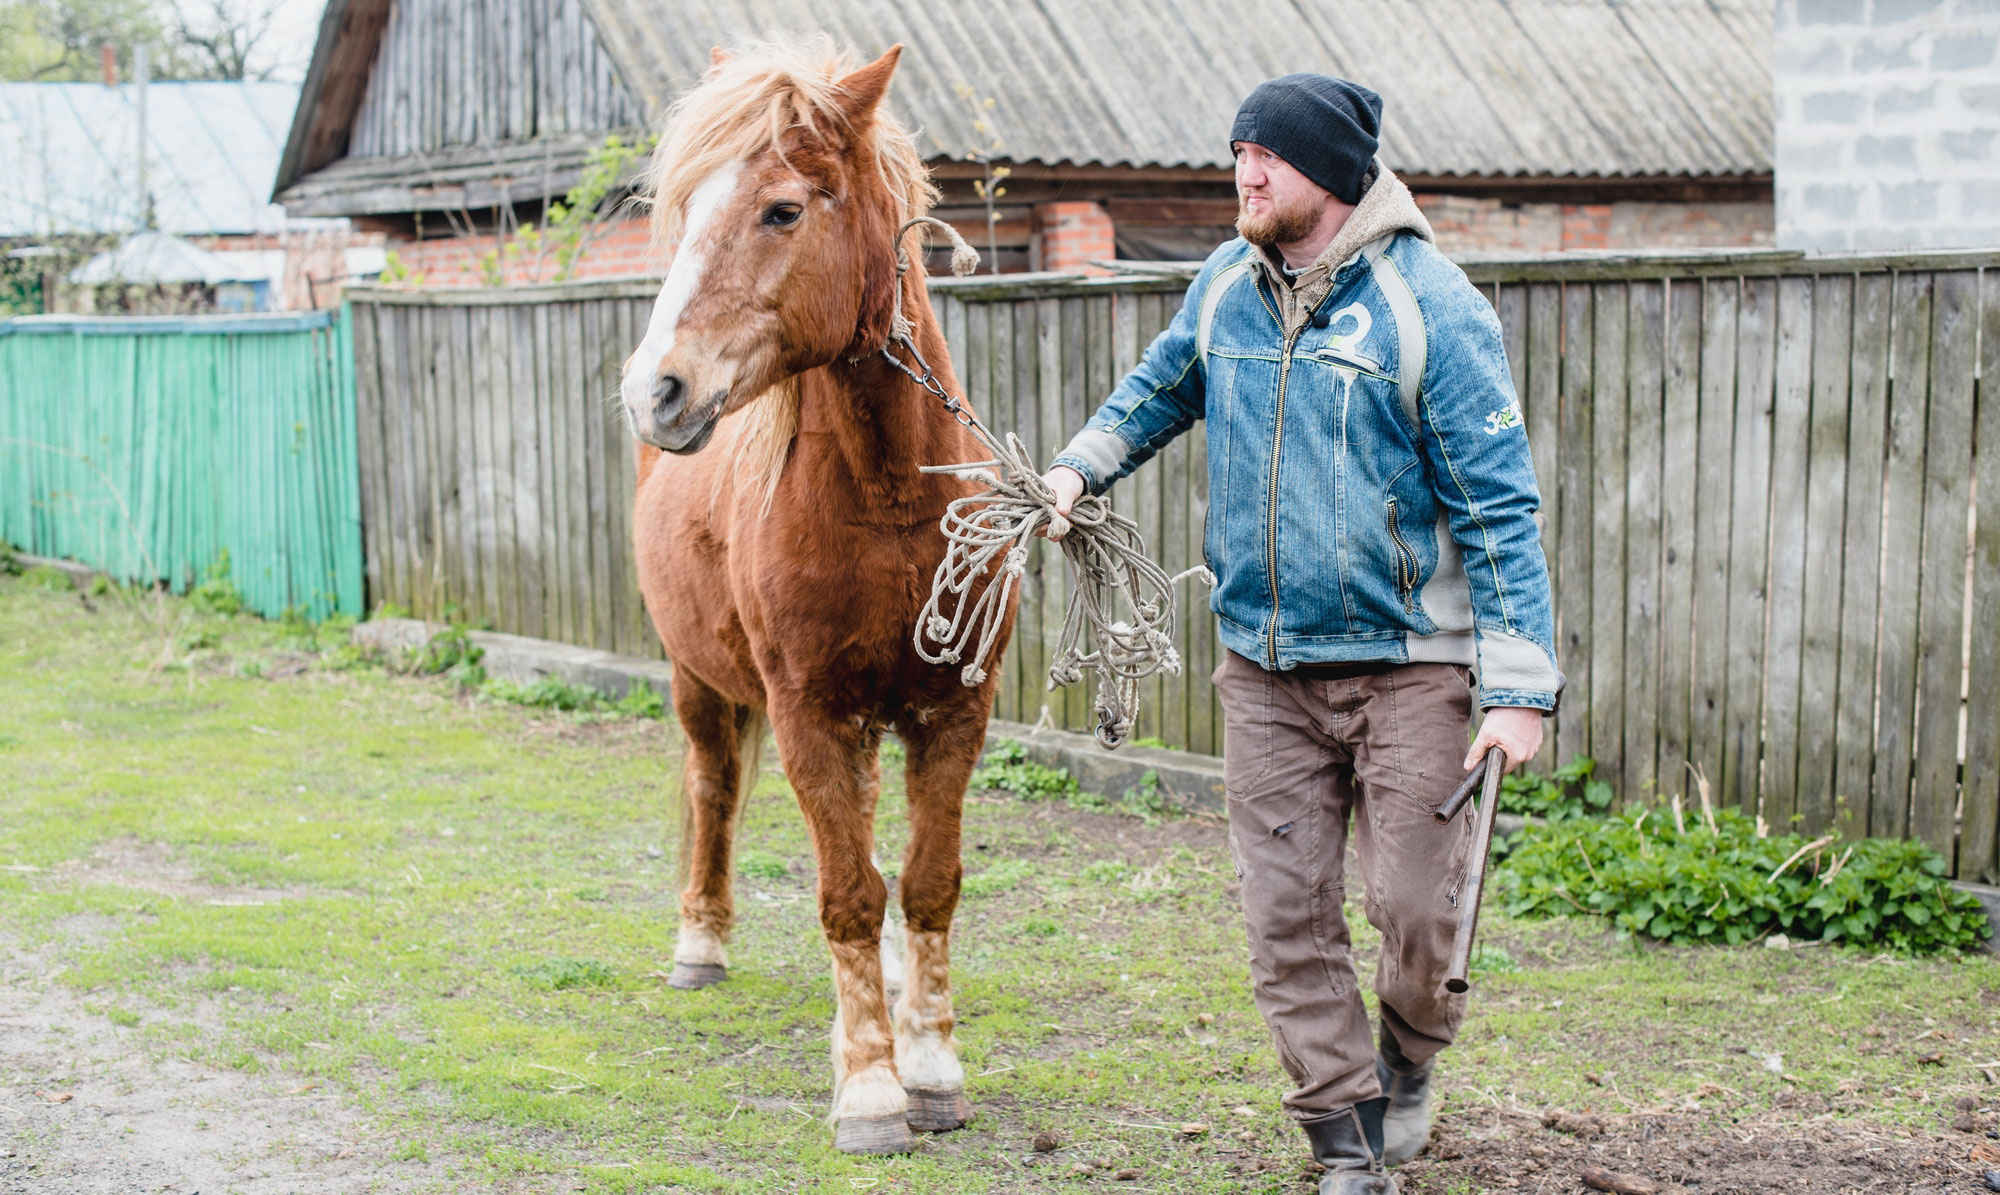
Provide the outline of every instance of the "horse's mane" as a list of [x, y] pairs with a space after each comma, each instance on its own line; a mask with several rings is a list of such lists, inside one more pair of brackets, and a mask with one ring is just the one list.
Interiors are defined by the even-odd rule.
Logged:
[[[651, 234], [656, 247], [676, 246], [691, 192], [716, 170], [774, 148], [783, 156], [787, 137], [795, 130], [821, 137], [846, 127], [839, 80], [862, 65], [824, 34], [794, 42], [753, 43], [714, 63], [698, 84], [674, 101], [641, 187], [651, 206]], [[737, 474], [764, 491], [764, 507], [767, 511], [799, 420], [799, 389], [794, 378], [747, 405], [736, 420]], [[928, 212], [939, 196], [911, 134], [884, 106], [878, 107], [870, 124], [871, 146], [880, 183], [895, 200], [897, 225]]]

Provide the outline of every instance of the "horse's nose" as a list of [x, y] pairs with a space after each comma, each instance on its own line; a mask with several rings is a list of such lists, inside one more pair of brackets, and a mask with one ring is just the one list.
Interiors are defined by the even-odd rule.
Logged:
[[663, 374], [656, 378], [651, 391], [651, 396], [655, 404], [654, 411], [656, 418], [667, 419], [673, 416], [682, 403], [686, 388], [682, 379], [673, 374]]

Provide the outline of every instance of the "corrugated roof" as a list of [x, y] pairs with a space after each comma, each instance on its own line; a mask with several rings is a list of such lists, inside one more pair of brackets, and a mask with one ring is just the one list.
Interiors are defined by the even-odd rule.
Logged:
[[70, 273], [69, 280], [76, 284], [139, 283], [216, 283], [272, 280], [272, 262], [265, 258], [274, 257], [281, 277], [283, 252], [218, 253], [207, 251], [171, 234], [147, 231], [129, 237], [115, 248], [95, 255]]
[[[140, 218], [135, 147], [139, 125], [135, 85], [0, 83], [0, 161], [8, 165], [9, 177], [0, 190], [0, 237], [123, 232], [137, 228]], [[282, 222], [282, 211], [268, 198], [299, 87], [291, 83], [151, 83], [147, 89], [147, 184], [158, 229], [177, 235], [274, 231]]]
[[962, 88], [996, 101], [989, 115], [1012, 161], [1205, 168], [1228, 166], [1227, 127], [1240, 98], [1261, 80], [1300, 69], [1336, 74], [1373, 86], [1386, 98], [1382, 157], [1400, 173], [1437, 176], [1696, 176], [1765, 174], [1771, 171], [1773, 112], [1769, 0], [1156, 0], [1147, 6], [1101, 0], [718, 0], [694, 6], [669, 0], [584, 0], [627, 82], [655, 115], [706, 68], [709, 46], [823, 29], [866, 54], [906, 44], [891, 102], [923, 128], [926, 153], [959, 156], [982, 144]]

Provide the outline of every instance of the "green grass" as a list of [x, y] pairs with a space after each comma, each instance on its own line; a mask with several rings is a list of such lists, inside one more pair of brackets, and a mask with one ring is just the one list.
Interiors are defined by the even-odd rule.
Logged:
[[[695, 994], [665, 988], [676, 916], [674, 826], [665, 796], [680, 750], [671, 723], [523, 708], [464, 693], [452, 682], [356, 666], [334, 637], [170, 604], [80, 600], [31, 576], [0, 580], [0, 948], [42, 951], [67, 987], [148, 1053], [308, 1077], [347, 1094], [403, 1157], [442, 1168], [441, 1190], [500, 1185], [597, 1191], [1298, 1191], [1303, 1151], [1276, 1104], [1284, 1084], [1251, 999], [1228, 850], [1215, 821], [1160, 818], [979, 794], [966, 807], [966, 893], [953, 938], [960, 1042], [978, 1120], [886, 1161], [834, 1153], [826, 1125], [831, 982], [813, 903], [813, 856], [783, 777], [767, 772], [740, 815], [737, 929], [730, 982]], [[1530, 923], [1487, 917], [1471, 1015], [1442, 1075], [1444, 1122], [1495, 1103], [1622, 1110], [1690, 1100], [1721, 1084], [1753, 1112], [1814, 1092], [1842, 1116], [1932, 1131], [1982, 1079], [1968, 1063], [2000, 1058], [2000, 966], [1989, 960], [1907, 960], [1823, 950], [1673, 949], [1621, 941], [1589, 921]], [[899, 767], [888, 763], [878, 836], [881, 858], [896, 861], [907, 839]], [[1477, 1189], [1448, 1167], [1418, 1191]], [[1375, 935], [1351, 908], [1356, 944], [1368, 952]], [[1053, 1155], [1028, 1147], [1046, 1129], [1064, 1141]], [[1212, 1126], [1199, 1138], [1164, 1130], [1190, 1121]], [[1128, 1167], [1142, 1178], [1112, 1185], [1108, 1171]]]

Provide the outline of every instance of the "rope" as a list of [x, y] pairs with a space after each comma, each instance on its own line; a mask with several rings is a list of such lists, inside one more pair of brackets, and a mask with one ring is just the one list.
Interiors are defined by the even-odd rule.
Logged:
[[[1097, 674], [1095, 738], [1111, 749], [1131, 736], [1137, 714], [1140, 682], [1160, 672], [1179, 675], [1182, 663], [1171, 636], [1177, 613], [1175, 586], [1189, 576], [1201, 576], [1211, 587], [1216, 579], [1201, 565], [1172, 576], [1145, 555], [1143, 539], [1134, 521], [1113, 511], [1107, 499], [1094, 495], [1080, 496], [1066, 519], [1055, 511], [1055, 497], [1016, 434], [1008, 433], [1003, 443], [947, 392], [916, 348], [901, 309], [901, 278], [909, 263], [902, 236], [922, 221], [942, 227], [954, 245], [953, 270], [961, 275], [976, 267], [977, 255], [950, 226], [924, 216], [899, 229], [894, 331], [883, 355], [935, 396], [994, 455], [985, 461], [921, 467], [924, 473], [949, 474], [986, 484], [986, 491], [951, 501], [940, 524], [949, 546], [933, 577], [932, 592], [918, 620], [912, 643], [920, 657], [934, 664], [963, 664], [960, 681], [968, 687], [981, 684], [1012, 598], [1026, 572], [1029, 544], [1045, 527], [1055, 531], [1074, 580], [1049, 674], [1050, 690], [1079, 682], [1088, 668]], [[973, 597], [973, 585], [997, 567], [999, 575]], [[916, 362], [914, 370], [891, 350], [898, 345]]]

